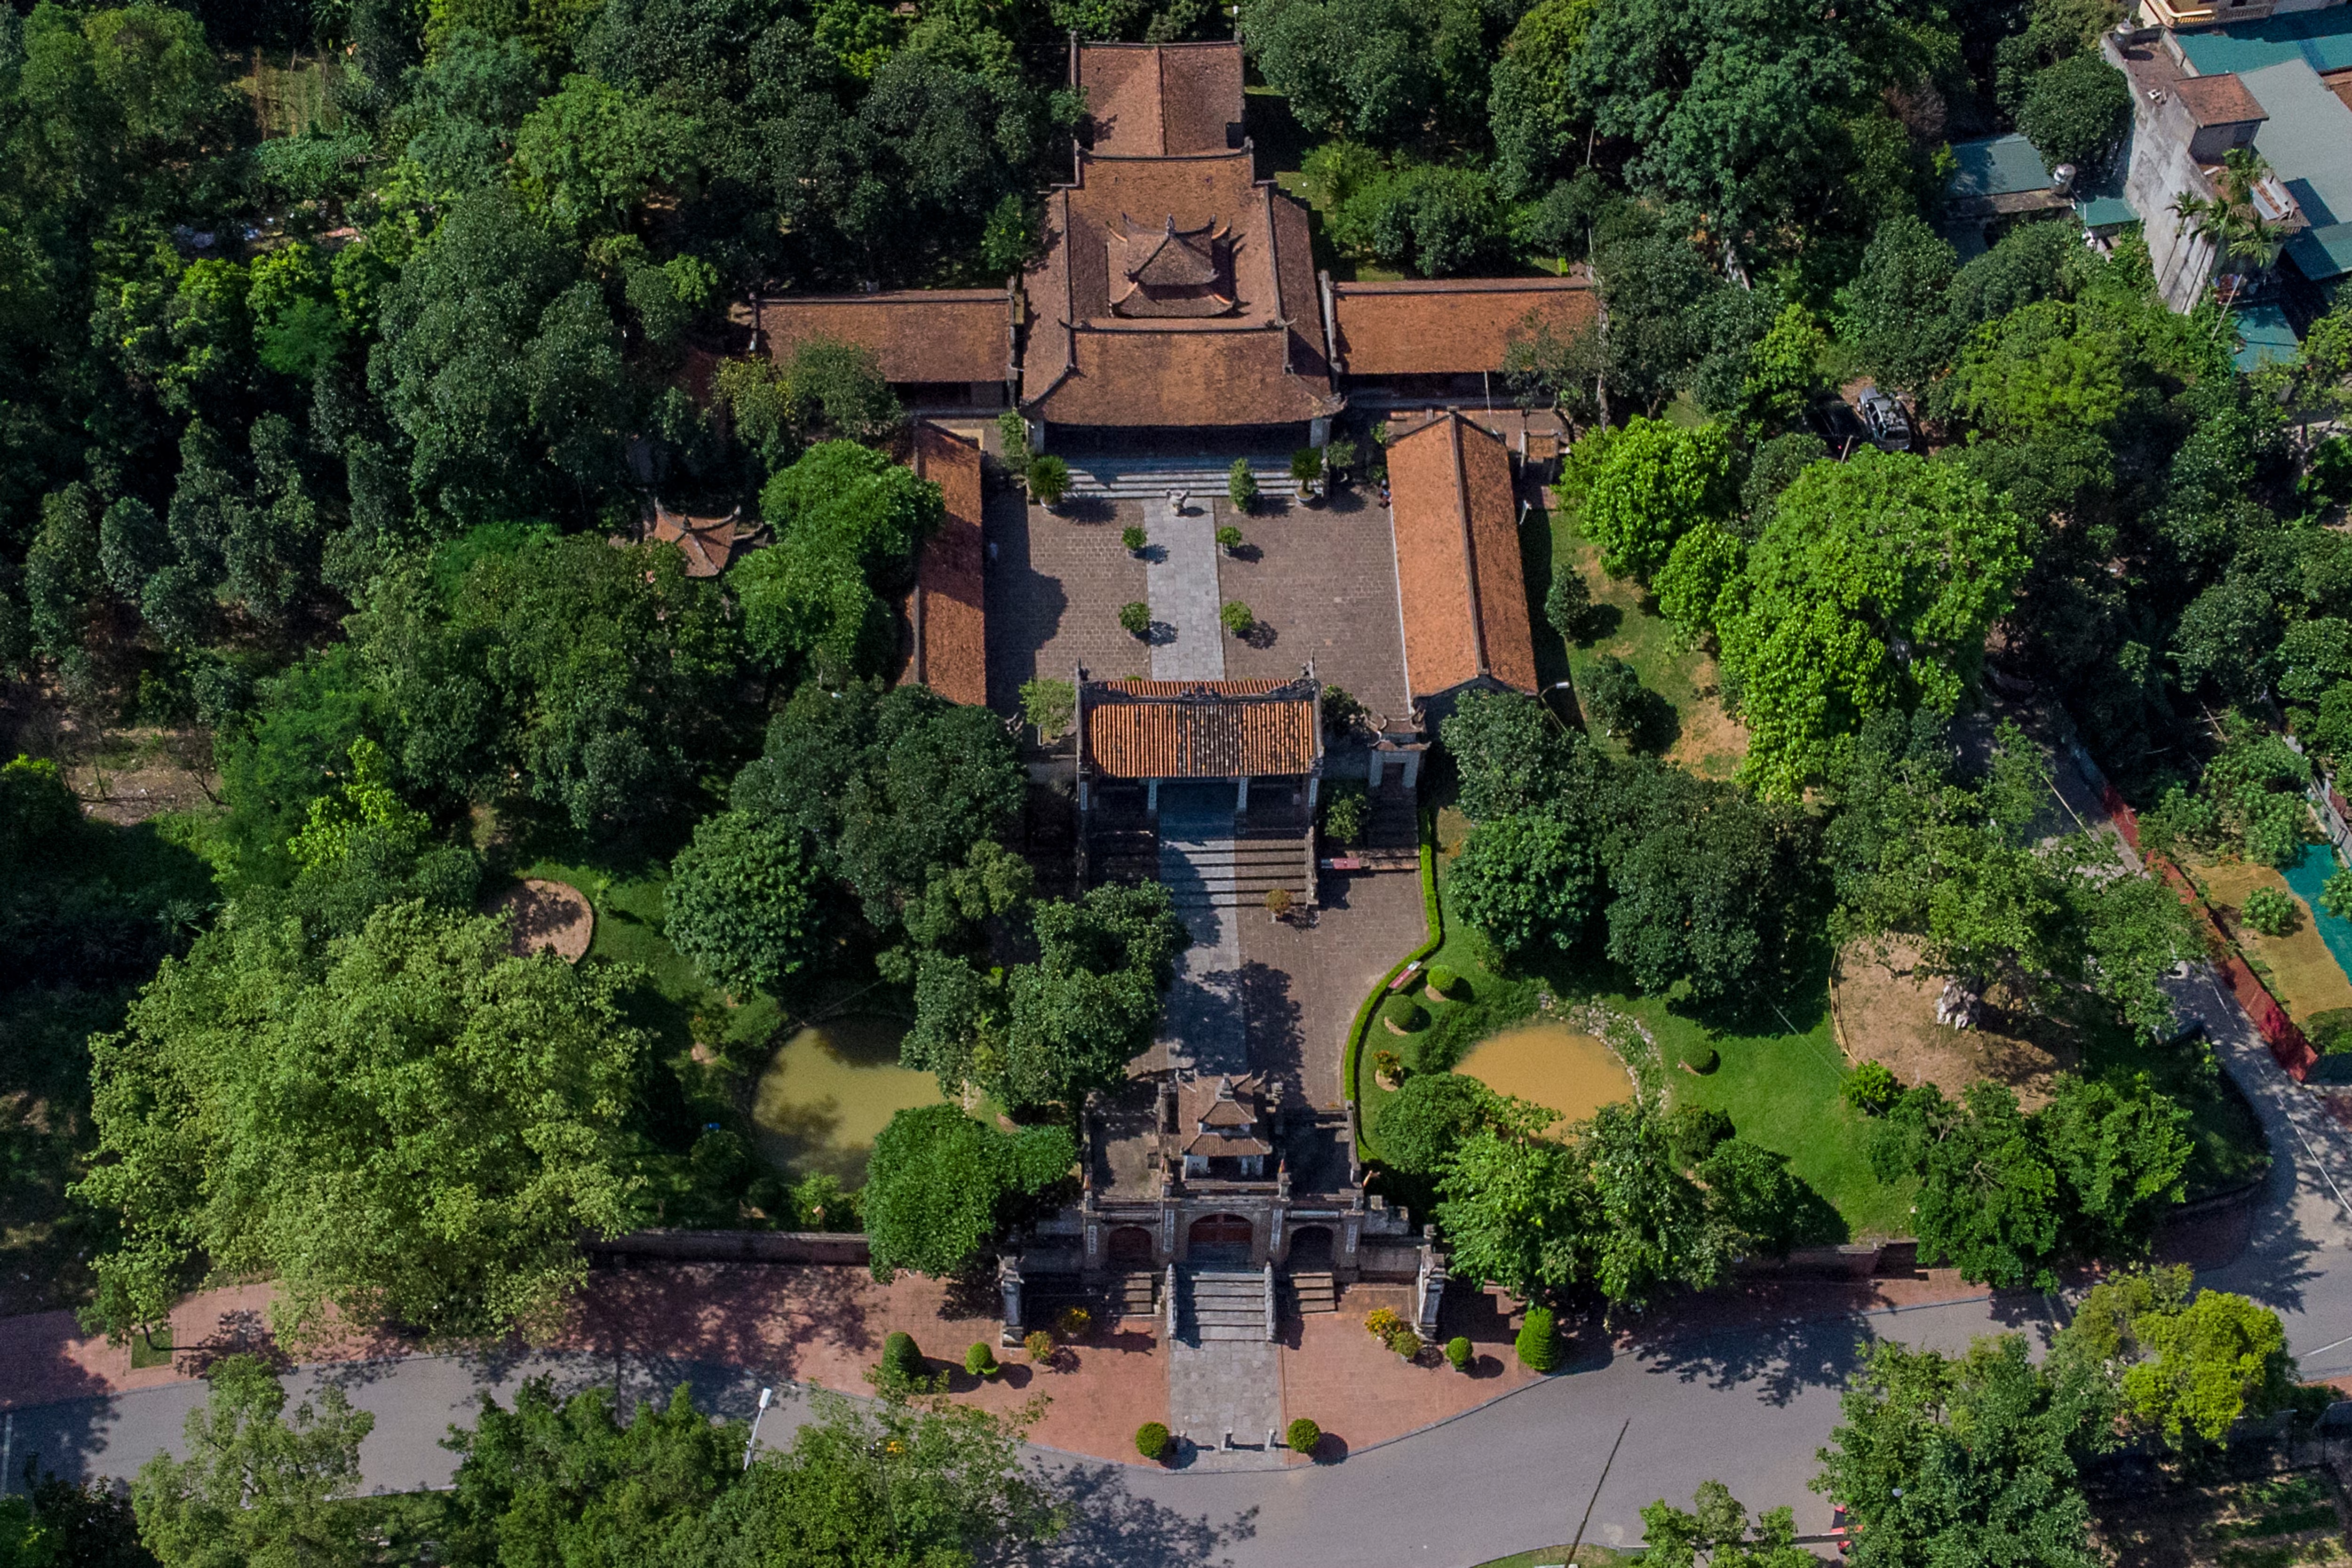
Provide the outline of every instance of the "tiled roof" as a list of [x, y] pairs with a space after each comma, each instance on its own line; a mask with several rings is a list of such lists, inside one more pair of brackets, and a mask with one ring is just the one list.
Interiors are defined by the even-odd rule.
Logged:
[[1220, 778], [1307, 773], [1316, 767], [1319, 752], [1319, 688], [1314, 680], [1294, 681], [1080, 683], [1079, 702], [1084, 762], [1094, 771], [1113, 778]]
[[[1160, 157], [1078, 156], [1076, 184], [1054, 190], [1048, 200], [1046, 256], [1024, 279], [1029, 318], [1022, 372], [1024, 405], [1050, 422], [1100, 426], [1202, 426], [1295, 423], [1334, 412], [1304, 210], [1254, 176], [1251, 152], [1244, 149]], [[1127, 289], [1128, 235], [1156, 230], [1163, 238], [1171, 224], [1178, 235], [1221, 228], [1217, 315], [1137, 318], [1113, 307]]]
[[1542, 323], [1558, 338], [1569, 338], [1596, 318], [1598, 303], [1589, 276], [1580, 274], [1563, 278], [1335, 283], [1332, 288], [1339, 366], [1351, 376], [1500, 373], [1511, 340]]
[[1146, 157], [1226, 150], [1237, 142], [1244, 105], [1242, 50], [1237, 41], [1167, 45], [1087, 44], [1076, 48], [1071, 71], [1073, 84], [1086, 90], [1095, 151], [1112, 155]]
[[918, 559], [916, 584], [903, 603], [908, 645], [900, 681], [922, 683], [953, 702], [983, 707], [987, 700], [982, 466], [978, 447], [935, 425], [924, 421], [914, 427], [909, 464], [919, 475], [940, 485], [945, 511], [939, 531], [924, 543]]
[[1483, 679], [1528, 692], [1537, 687], [1530, 619], [1517, 536], [1517, 507], [1507, 450], [1500, 439], [1455, 413], [1448, 413], [1391, 442], [1388, 459], [1408, 684], [1414, 700], [1435, 696]]
[[761, 297], [755, 304], [757, 328], [771, 356], [780, 363], [789, 360], [799, 342], [824, 337], [865, 347], [875, 353], [885, 379], [894, 383], [1001, 383], [1008, 377], [1011, 356], [1012, 301], [1005, 289], [913, 290], [860, 295]]
[[2174, 87], [2175, 95], [2200, 128], [2259, 121], [2268, 118], [2263, 107], [2237, 74], [2184, 77]]
[[764, 527], [742, 528], [736, 511], [721, 517], [697, 517], [671, 511], [656, 501], [654, 517], [643, 534], [649, 542], [675, 544], [685, 557], [687, 575], [705, 579], [720, 575], [740, 550], [765, 542]]

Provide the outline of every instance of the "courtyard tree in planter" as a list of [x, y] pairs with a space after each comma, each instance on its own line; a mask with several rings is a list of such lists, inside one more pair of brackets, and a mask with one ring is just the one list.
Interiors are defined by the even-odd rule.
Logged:
[[1225, 602], [1220, 613], [1220, 620], [1227, 631], [1235, 637], [1246, 638], [1257, 626], [1254, 614], [1245, 603], [1237, 600]]
[[1318, 495], [1325, 470], [1324, 454], [1321, 448], [1307, 447], [1296, 449], [1290, 459], [1290, 473], [1303, 498], [1313, 500]]
[[1258, 484], [1247, 458], [1235, 458], [1229, 469], [1228, 500], [1234, 509], [1244, 513], [1253, 512], [1259, 495]]
[[1326, 477], [1330, 486], [1337, 487], [1345, 481], [1346, 472], [1354, 466], [1358, 455], [1356, 446], [1352, 441], [1342, 438], [1332, 440], [1323, 450], [1323, 465]]
[[1237, 526], [1226, 525], [1215, 530], [1214, 539], [1219, 549], [1230, 558], [1243, 544], [1244, 537]]
[[1151, 624], [1151, 616], [1149, 605], [1142, 602], [1130, 602], [1120, 608], [1118, 616], [1119, 626], [1131, 636], [1140, 638], [1148, 637]]
[[1029, 489], [1034, 498], [1049, 511], [1056, 507], [1069, 489], [1069, 471], [1064, 459], [1054, 454], [1039, 454], [1029, 459], [1026, 476]]
[[1131, 555], [1140, 555], [1146, 548], [1148, 541], [1146, 531], [1141, 526], [1129, 525], [1122, 529], [1121, 537], [1122, 547]]

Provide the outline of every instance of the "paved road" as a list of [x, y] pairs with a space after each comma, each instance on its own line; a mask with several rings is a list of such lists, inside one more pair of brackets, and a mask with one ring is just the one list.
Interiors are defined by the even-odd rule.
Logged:
[[[1067, 1563], [1146, 1568], [1222, 1562], [1248, 1565], [1346, 1562], [1365, 1568], [1454, 1568], [1569, 1537], [1622, 1421], [1633, 1421], [1595, 1512], [1593, 1536], [1604, 1542], [1638, 1540], [1640, 1506], [1663, 1495], [1684, 1500], [1703, 1479], [1720, 1478], [1752, 1506], [1795, 1505], [1801, 1530], [1825, 1528], [1828, 1504], [1805, 1488], [1837, 1415], [1838, 1391], [1868, 1336], [1958, 1350], [1979, 1333], [2019, 1330], [2045, 1339], [2059, 1303], [2019, 1295], [1735, 1330], [1620, 1353], [1596, 1350], [1582, 1365], [1437, 1428], [1309, 1469], [1220, 1474], [1153, 1471], [1039, 1456], [1072, 1474], [1086, 1520], [1061, 1554]], [[2352, 1173], [2352, 1144], [2284, 1080], [2226, 994], [2197, 976], [2180, 985], [2183, 1006], [2208, 1020], [2225, 1066], [2259, 1109], [2278, 1155], [2245, 1252], [2205, 1279], [2275, 1306], [2307, 1375], [2352, 1374], [2352, 1215], [2336, 1191]], [[507, 1397], [523, 1375], [543, 1368], [567, 1385], [615, 1382], [633, 1399], [687, 1380], [713, 1409], [747, 1415], [758, 1378], [738, 1368], [565, 1357], [480, 1362], [433, 1357], [300, 1373], [290, 1384], [298, 1395], [331, 1375], [379, 1420], [362, 1454], [370, 1486], [398, 1490], [446, 1482], [452, 1458], [436, 1446], [451, 1422], [467, 1420], [483, 1388]], [[16, 1413], [5, 1434], [14, 1469], [30, 1448], [62, 1472], [126, 1476], [155, 1450], [176, 1447], [183, 1420], [204, 1389], [191, 1384]], [[783, 1440], [806, 1414], [806, 1400], [793, 1396], [767, 1416], [761, 1442]]]

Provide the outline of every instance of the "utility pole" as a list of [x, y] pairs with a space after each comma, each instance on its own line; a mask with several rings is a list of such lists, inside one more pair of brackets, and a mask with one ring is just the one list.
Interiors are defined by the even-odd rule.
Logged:
[[761, 1421], [772, 1400], [773, 1387], [763, 1386], [760, 1393], [757, 1410], [747, 1441], [742, 1468], [747, 1473], [751, 1465]]

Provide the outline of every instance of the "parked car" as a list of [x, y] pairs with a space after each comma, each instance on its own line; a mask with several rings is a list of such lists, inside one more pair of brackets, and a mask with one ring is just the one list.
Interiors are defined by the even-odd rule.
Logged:
[[1860, 446], [1871, 440], [1870, 435], [1853, 408], [1837, 396], [1825, 396], [1816, 401], [1807, 411], [1807, 422], [1827, 445], [1832, 457], [1842, 461]]
[[1861, 423], [1874, 444], [1887, 451], [1908, 451], [1912, 442], [1912, 431], [1904, 409], [1895, 399], [1874, 386], [1862, 391], [1858, 399], [1858, 412]]

